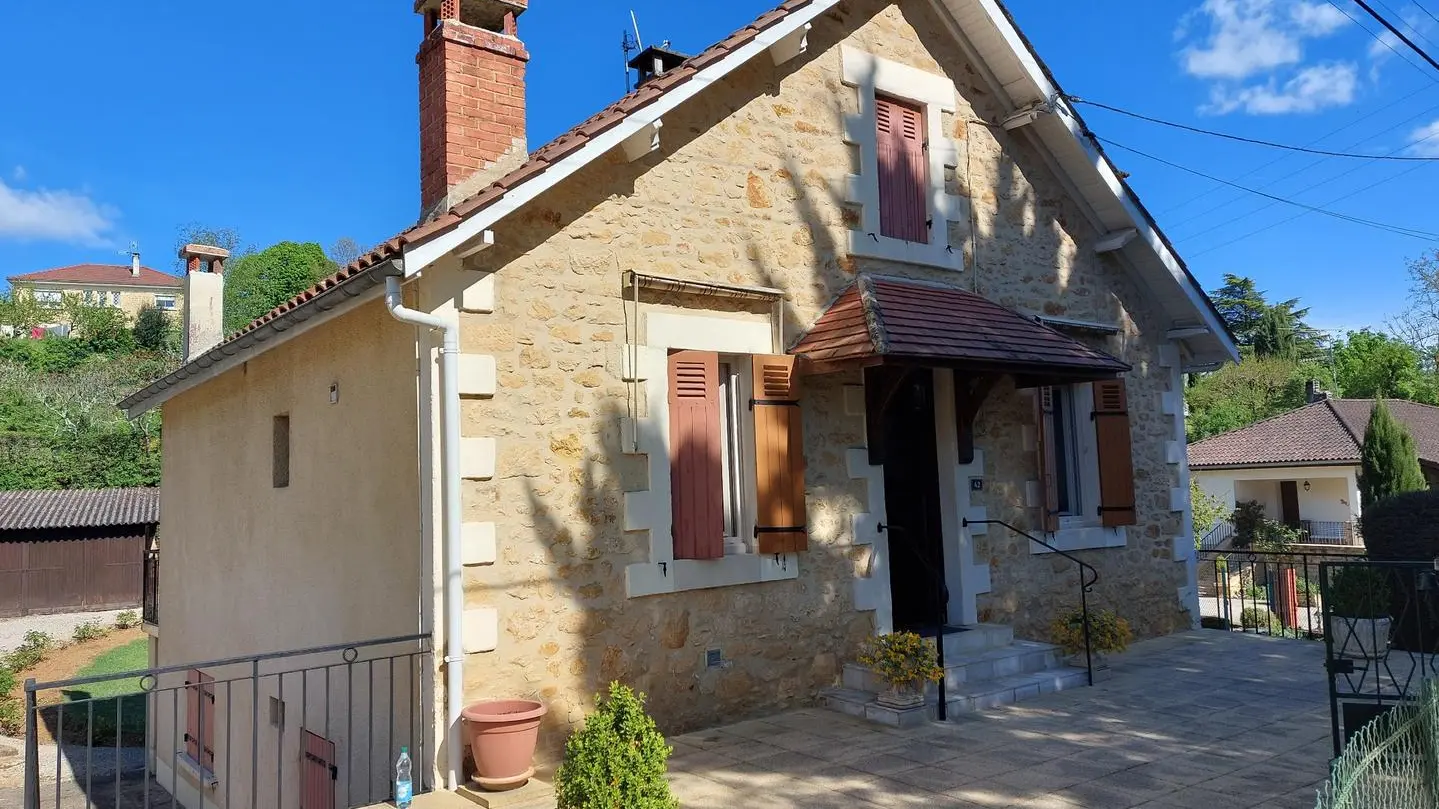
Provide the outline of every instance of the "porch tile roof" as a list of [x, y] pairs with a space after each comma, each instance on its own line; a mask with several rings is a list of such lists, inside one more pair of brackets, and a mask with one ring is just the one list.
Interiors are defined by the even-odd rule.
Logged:
[[791, 351], [813, 362], [872, 361], [890, 359], [935, 362], [980, 370], [1045, 373], [1055, 371], [1110, 376], [1130, 370], [1127, 364], [1035, 320], [974, 293], [961, 289], [917, 281], [862, 275], [825, 311]]
[[36, 490], [0, 491], [0, 531], [33, 530], [62, 528], [157, 524], [159, 520], [159, 488], [117, 488], [90, 490]]
[[[1193, 468], [1218, 468], [1269, 465], [1355, 464], [1359, 462], [1360, 448], [1375, 399], [1325, 399], [1237, 430], [1204, 439], [1189, 445], [1189, 465]], [[1415, 439], [1421, 463], [1439, 466], [1439, 407], [1390, 398], [1386, 403], [1395, 417]]]

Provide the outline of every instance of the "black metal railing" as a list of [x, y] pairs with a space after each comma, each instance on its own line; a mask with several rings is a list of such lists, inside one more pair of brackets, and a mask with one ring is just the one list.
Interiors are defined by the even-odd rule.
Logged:
[[158, 626], [159, 547], [152, 542], [146, 549], [143, 562], [142, 601], [142, 620], [147, 623]]
[[413, 756], [416, 794], [430, 790], [427, 757], [432, 751], [432, 658], [428, 635], [409, 635], [275, 653], [175, 665], [61, 681], [25, 683], [24, 809], [167, 807], [172, 806], [295, 809], [315, 803], [341, 807], [367, 806], [392, 798], [391, 772], [401, 746], [408, 746]]
[[1077, 566], [1079, 577], [1079, 589], [1087, 678], [1088, 685], [1093, 686], [1094, 682], [1093, 657], [1091, 639], [1090, 620], [1086, 598], [1100, 578], [1097, 569], [1080, 559], [1004, 521], [998, 520], [974, 520], [962, 519], [962, 527], [973, 525], [999, 525], [1018, 535], [1025, 537], [1031, 541], [1072, 562]]
[[1243, 631], [1256, 634], [1318, 640], [1324, 636], [1323, 606], [1320, 591], [1319, 565], [1324, 562], [1362, 560], [1362, 555], [1300, 552], [1279, 552], [1242, 549], [1202, 550], [1197, 552], [1197, 575], [1202, 625], [1208, 628]]
[[1217, 548], [1235, 536], [1235, 529], [1233, 524], [1227, 521], [1221, 521], [1208, 530], [1201, 539], [1199, 546], [1201, 550], [1209, 550]]

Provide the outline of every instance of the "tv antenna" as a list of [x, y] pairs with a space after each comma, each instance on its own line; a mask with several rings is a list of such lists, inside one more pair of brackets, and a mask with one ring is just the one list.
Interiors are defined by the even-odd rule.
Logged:
[[642, 41], [635, 13], [632, 9], [630, 13], [634, 35], [632, 39], [629, 31], [622, 31], [622, 46], [626, 94], [632, 90], [629, 64], [632, 52], [637, 52], [643, 49]]

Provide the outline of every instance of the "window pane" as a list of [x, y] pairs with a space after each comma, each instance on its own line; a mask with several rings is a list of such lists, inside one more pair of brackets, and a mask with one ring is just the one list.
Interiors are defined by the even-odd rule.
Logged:
[[1055, 450], [1055, 476], [1057, 496], [1056, 506], [1059, 514], [1072, 514], [1071, 499], [1070, 470], [1072, 466], [1072, 456], [1070, 445], [1071, 422], [1068, 416], [1071, 404], [1066, 390], [1056, 387], [1053, 392], [1053, 406], [1051, 427]]
[[740, 520], [739, 509], [739, 493], [742, 489], [739, 462], [741, 457], [737, 426], [740, 418], [738, 407], [739, 389], [738, 378], [730, 363], [722, 363], [719, 370], [720, 382], [722, 475], [724, 506], [724, 533], [726, 537], [738, 537]]

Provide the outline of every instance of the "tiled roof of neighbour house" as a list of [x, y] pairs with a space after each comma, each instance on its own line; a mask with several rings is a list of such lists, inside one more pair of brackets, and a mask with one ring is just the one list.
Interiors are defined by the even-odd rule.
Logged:
[[861, 275], [822, 315], [790, 351], [812, 362], [839, 362], [872, 358], [926, 360], [983, 370], [1019, 373], [1031, 368], [1035, 373], [1062, 371], [1111, 375], [1128, 371], [1130, 366], [1107, 354], [1078, 341], [1034, 319], [966, 290], [921, 282]]
[[155, 524], [159, 522], [159, 488], [117, 488], [92, 490], [38, 490], [0, 491], [0, 531]]
[[182, 281], [179, 277], [147, 267], [141, 267], [138, 277], [132, 274], [130, 265], [88, 264], [77, 264], [68, 266], [7, 277], [10, 283], [32, 283], [79, 284], [113, 286], [181, 287]]
[[[1189, 465], [1193, 468], [1218, 468], [1269, 465], [1355, 464], [1359, 461], [1361, 444], [1374, 403], [1373, 399], [1326, 399], [1233, 431], [1207, 438], [1190, 445], [1188, 449]], [[1402, 400], [1385, 400], [1393, 415], [1415, 439], [1421, 463], [1439, 465], [1439, 408]]]

